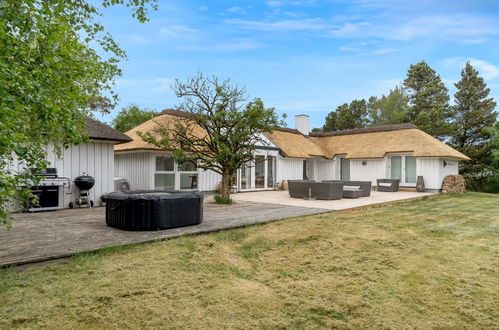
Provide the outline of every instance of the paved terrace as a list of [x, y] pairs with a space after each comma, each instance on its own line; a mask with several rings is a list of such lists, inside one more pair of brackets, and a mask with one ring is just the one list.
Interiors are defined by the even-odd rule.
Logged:
[[[13, 230], [7, 230], [4, 226], [0, 227], [0, 266], [29, 263], [65, 257], [82, 252], [94, 251], [107, 247], [174, 238], [183, 235], [204, 233], [259, 223], [263, 223], [282, 219], [323, 213], [338, 210], [420, 197], [426, 194], [405, 192], [391, 193], [381, 193], [373, 192], [373, 196], [351, 200], [344, 199], [335, 201], [310, 201], [298, 199], [291, 199], [286, 191], [271, 191], [265, 192], [240, 193], [232, 195], [236, 201], [235, 205], [230, 206], [205, 203], [204, 210], [204, 219], [201, 225], [158, 231], [125, 231], [105, 226], [105, 208], [101, 207], [92, 208], [70, 209], [48, 212], [14, 214], [14, 226]], [[209, 196], [206, 201], [212, 200]]]

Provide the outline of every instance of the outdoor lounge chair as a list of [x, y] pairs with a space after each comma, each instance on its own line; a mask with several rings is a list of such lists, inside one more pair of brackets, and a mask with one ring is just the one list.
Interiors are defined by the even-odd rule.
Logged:
[[348, 198], [366, 197], [370, 196], [372, 183], [371, 181], [350, 181], [330, 180], [325, 180], [321, 182], [342, 182], [343, 184], [343, 189], [345, 192], [348, 191], [360, 190], [361, 191], [360, 196], [358, 192], [354, 194], [349, 192], [345, 195], [345, 193], [343, 197]]
[[288, 183], [288, 189], [290, 197], [295, 198], [308, 198], [311, 193], [311, 183], [312, 183], [316, 182], [313, 180], [289, 180]]
[[327, 183], [321, 182], [312, 183], [312, 196], [318, 199], [325, 200], [332, 200], [341, 199], [343, 196], [343, 183], [339, 182], [333, 182]]
[[343, 195], [343, 183], [339, 182], [330, 183], [326, 183], [316, 182], [312, 180], [290, 180], [288, 182], [289, 196], [295, 198], [313, 198], [317, 199], [328, 200], [341, 199]]
[[377, 179], [377, 189], [378, 191], [387, 192], [396, 192], [399, 190], [399, 186], [400, 180], [398, 179]]

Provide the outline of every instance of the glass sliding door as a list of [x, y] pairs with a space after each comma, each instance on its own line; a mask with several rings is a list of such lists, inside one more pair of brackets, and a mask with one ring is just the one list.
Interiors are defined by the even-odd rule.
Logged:
[[340, 164], [341, 180], [344, 181], [349, 181], [350, 179], [350, 160], [345, 158], [341, 158]]
[[391, 156], [391, 179], [398, 179], [402, 181], [402, 156]]
[[407, 155], [394, 155], [390, 157], [390, 179], [399, 179], [401, 185], [406, 186], [415, 186], [417, 179], [417, 168], [416, 158], [412, 156]]
[[241, 176], [241, 180], [240, 178], [241, 185], [240, 189], [244, 190], [245, 189], [251, 189], [252, 181], [251, 171], [252, 167], [250, 162], [243, 164], [240, 170]]
[[267, 188], [271, 189], [274, 188], [275, 178], [276, 169], [275, 171], [276, 164], [276, 157], [274, 156], [267, 156]]
[[409, 184], [415, 184], [416, 182], [416, 161], [415, 157], [411, 156], [406, 156], [405, 159], [405, 182]]
[[265, 188], [265, 156], [258, 155], [256, 156], [255, 157], [255, 188]]

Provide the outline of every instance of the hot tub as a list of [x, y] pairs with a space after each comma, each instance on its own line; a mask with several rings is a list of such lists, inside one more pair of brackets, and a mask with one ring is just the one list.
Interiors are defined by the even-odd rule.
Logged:
[[201, 224], [203, 216], [203, 195], [198, 192], [172, 191], [128, 191], [126, 192], [115, 192], [106, 195], [106, 224], [109, 226], [127, 230], [155, 230], [173, 228]]

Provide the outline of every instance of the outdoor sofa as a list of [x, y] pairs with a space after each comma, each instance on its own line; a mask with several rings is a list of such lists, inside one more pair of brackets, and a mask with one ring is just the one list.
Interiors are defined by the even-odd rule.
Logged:
[[399, 190], [399, 186], [400, 180], [398, 179], [377, 179], [377, 190], [383, 192], [396, 192]]
[[290, 197], [295, 198], [312, 198], [324, 200], [332, 200], [341, 199], [343, 196], [343, 183], [339, 182], [331, 182], [327, 183], [323, 182], [316, 182], [313, 180], [288, 180], [288, 188]]
[[366, 197], [370, 196], [372, 183], [371, 181], [351, 181], [329, 180], [324, 180], [325, 183], [332, 182], [339, 182], [343, 183], [343, 188], [344, 198], [349, 198]]

